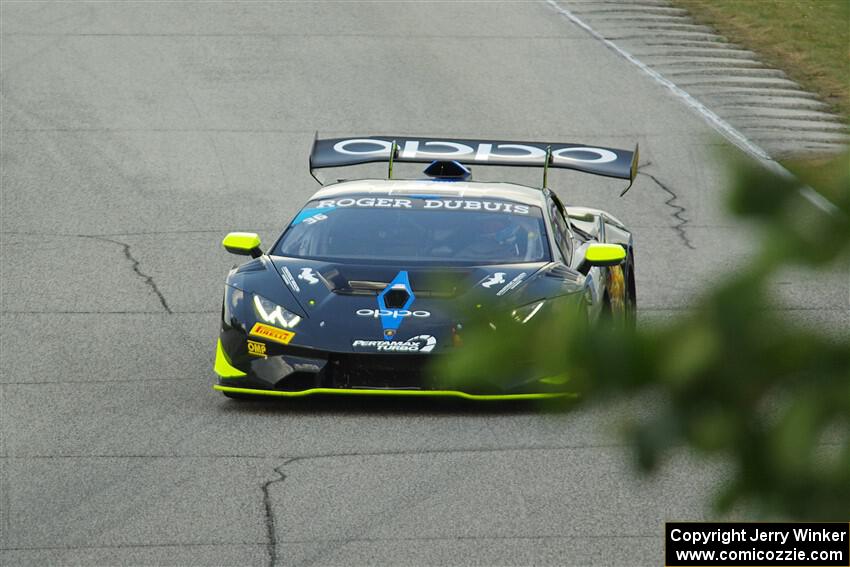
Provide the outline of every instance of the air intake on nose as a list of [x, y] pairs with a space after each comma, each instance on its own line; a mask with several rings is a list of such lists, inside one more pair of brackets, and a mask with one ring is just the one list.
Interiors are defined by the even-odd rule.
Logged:
[[396, 284], [384, 294], [384, 301], [387, 308], [394, 308], [396, 309], [404, 307], [410, 297], [410, 294], [403, 284]]
[[405, 317], [411, 315], [411, 313], [402, 314], [401, 310], [408, 310], [416, 299], [411, 288], [408, 273], [401, 270], [385, 289], [377, 295], [377, 300], [385, 341], [392, 341]]

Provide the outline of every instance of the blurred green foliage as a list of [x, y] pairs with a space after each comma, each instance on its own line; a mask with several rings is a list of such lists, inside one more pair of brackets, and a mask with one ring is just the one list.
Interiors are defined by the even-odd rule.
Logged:
[[[842, 270], [846, 275], [850, 244], [850, 168], [846, 155], [811, 171], [798, 171], [798, 180], [777, 176], [754, 165], [739, 164], [729, 202], [733, 214], [760, 225], [764, 236], [756, 254], [725, 280], [705, 291], [684, 315], [660, 325], [640, 325], [635, 331], [623, 325], [587, 325], [572, 305], [565, 308], [571, 313], [549, 313], [528, 333], [491, 332], [463, 338], [467, 346], [450, 359], [441, 374], [455, 385], [470, 387], [468, 376], [503, 376], [520, 370], [527, 360], [534, 360], [536, 376], [569, 377], [559, 388], [578, 395], [579, 402], [566, 404], [571, 410], [588, 403], [606, 403], [620, 397], [652, 394], [659, 402], [649, 418], [628, 428], [641, 470], [652, 471], [676, 448], [686, 447], [707, 456], [725, 458], [732, 466], [732, 478], [716, 492], [716, 506], [720, 513], [742, 505], [760, 517], [846, 521], [850, 515], [850, 342], [845, 328], [843, 337], [796, 323], [776, 302], [771, 286], [777, 271], [792, 266], [809, 268], [814, 279], [820, 270]], [[813, 205], [803, 184], [817, 180], [817, 190], [838, 207], [828, 212]], [[843, 302], [835, 310], [848, 312], [849, 281]]]

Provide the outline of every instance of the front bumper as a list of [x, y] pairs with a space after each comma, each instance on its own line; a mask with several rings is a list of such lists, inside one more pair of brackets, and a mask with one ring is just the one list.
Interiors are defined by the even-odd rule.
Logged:
[[214, 369], [220, 378], [214, 389], [228, 393], [288, 397], [302, 397], [317, 394], [460, 398], [471, 400], [526, 400], [575, 397], [576, 395], [560, 391], [481, 391], [471, 392], [449, 389], [429, 387], [433, 381], [425, 372], [431, 355], [398, 355], [337, 353], [296, 349], [267, 345], [267, 355], [253, 356], [247, 353], [236, 352], [235, 357], [239, 367], [234, 365], [226, 347], [220, 338], [217, 343]]

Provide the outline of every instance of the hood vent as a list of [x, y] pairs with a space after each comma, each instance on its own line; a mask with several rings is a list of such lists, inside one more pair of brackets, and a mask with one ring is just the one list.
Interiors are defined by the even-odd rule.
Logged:
[[347, 291], [350, 293], [355, 294], [376, 295], [386, 288], [390, 284], [387, 282], [365, 281], [352, 280], [347, 282], [347, 288], [337, 288], [332, 291]]
[[[347, 281], [347, 285], [334, 288], [332, 291], [337, 294], [346, 295], [367, 295], [376, 296], [382, 292], [389, 284], [389, 282], [359, 281], [355, 280]], [[458, 287], [453, 287], [450, 289], [425, 289], [416, 291], [416, 295], [420, 297], [451, 298], [458, 294]], [[393, 293], [396, 290], [392, 290], [385, 295], [385, 300], [388, 306], [395, 301]], [[398, 298], [402, 306], [406, 302], [406, 298]]]
[[[394, 288], [386, 289], [393, 284], [391, 269], [369, 266], [339, 265], [329, 269], [322, 270], [322, 275], [326, 278], [333, 293], [341, 295], [376, 296], [387, 290], [386, 301], [393, 303], [397, 301], [402, 304], [406, 301], [405, 297], [394, 298]], [[416, 297], [449, 298], [455, 297], [475, 285], [474, 268], [466, 268], [450, 270], [429, 268], [430, 269], [416, 269], [409, 271], [412, 290]]]

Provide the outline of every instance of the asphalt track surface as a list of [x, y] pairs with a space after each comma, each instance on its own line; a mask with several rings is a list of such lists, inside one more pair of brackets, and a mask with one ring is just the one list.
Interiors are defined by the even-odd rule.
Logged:
[[[711, 485], [725, 476], [724, 467], [682, 454], [651, 479], [635, 478], [630, 453], [618, 433], [625, 417], [651, 413], [652, 400], [571, 413], [543, 412], [533, 406], [348, 399], [238, 403], [213, 392], [212, 363], [224, 274], [234, 261], [218, 244], [228, 230], [255, 230], [270, 242], [315, 188], [305, 162], [315, 129], [327, 135], [387, 133], [553, 140], [626, 147], [641, 142], [642, 171], [629, 195], [618, 200], [619, 183], [560, 171], [549, 178], [568, 203], [605, 207], [635, 229], [641, 321], [666, 318], [687, 307], [696, 291], [745, 260], [753, 237], [721, 213], [725, 174], [710, 127], [668, 92], [544, 3], [341, 4], [52, 4], [3, 2], [2, 9], [2, 375], [0, 394], [0, 564], [24, 564], [484, 564], [661, 565], [664, 520], [704, 520]], [[776, 285], [787, 306], [815, 325], [847, 325], [847, 276], [788, 274]], [[536, 183], [537, 172], [519, 179]]]

